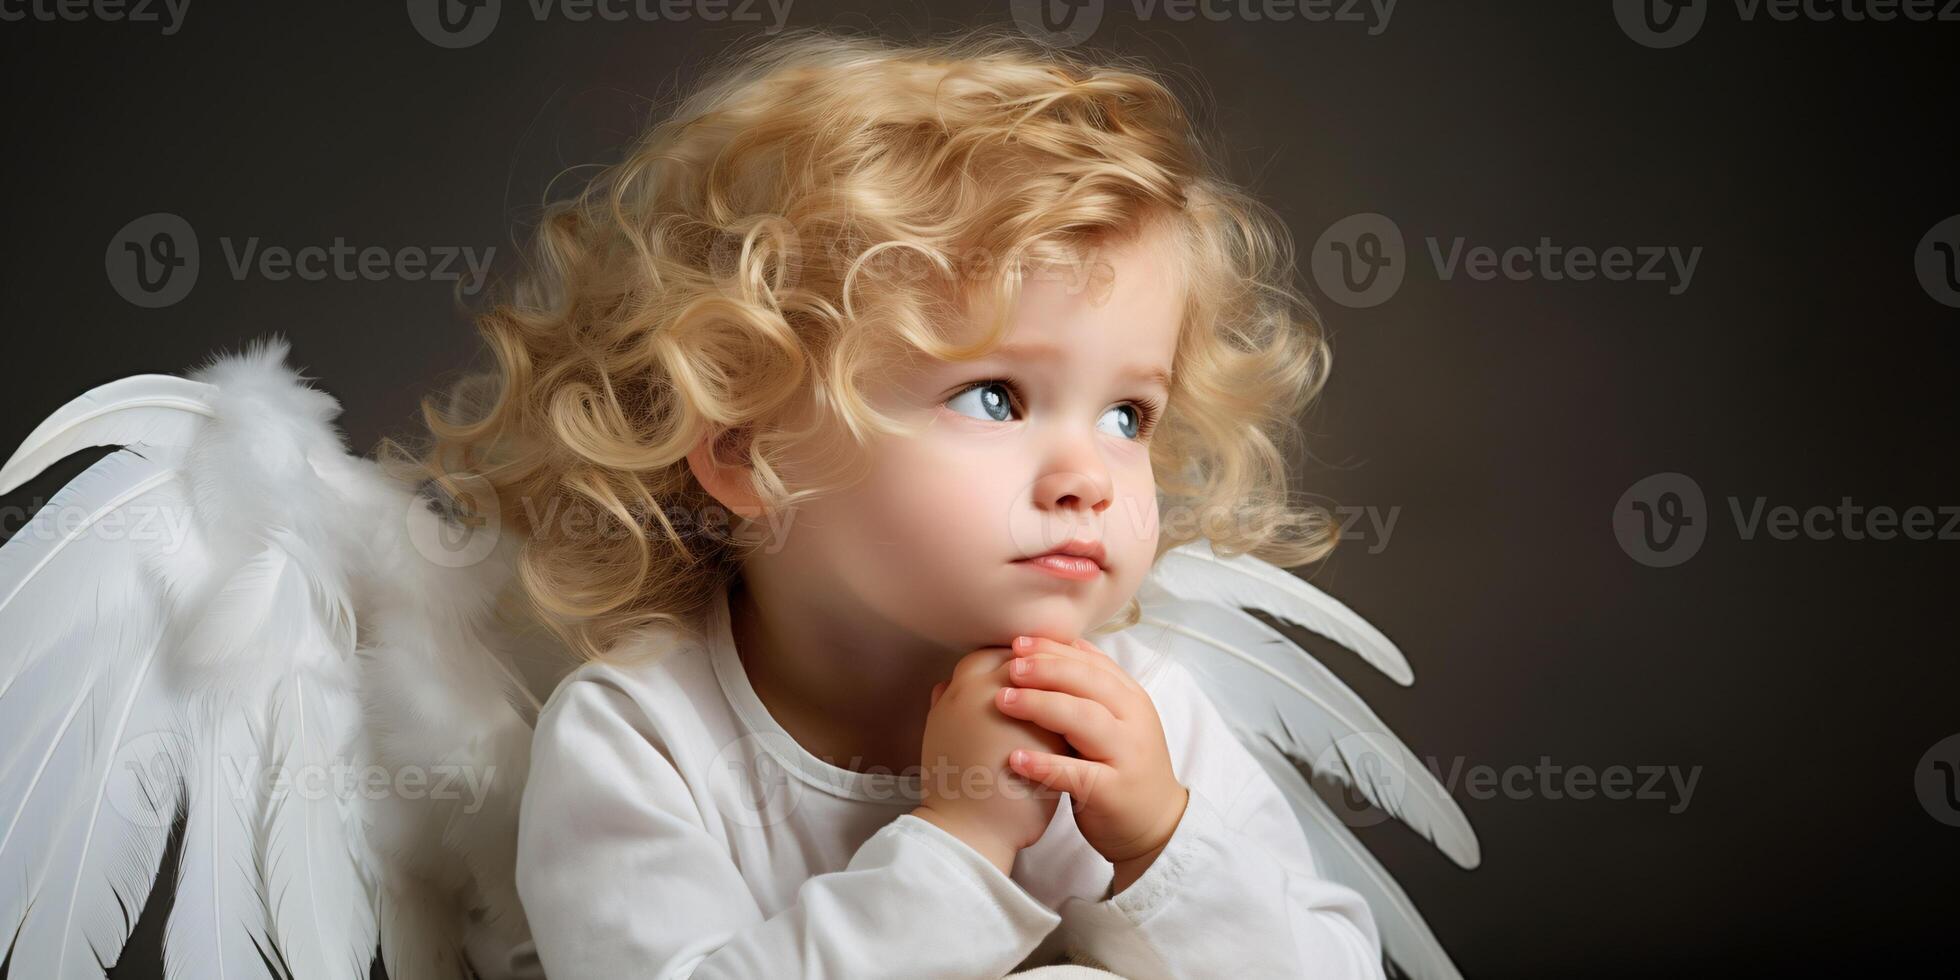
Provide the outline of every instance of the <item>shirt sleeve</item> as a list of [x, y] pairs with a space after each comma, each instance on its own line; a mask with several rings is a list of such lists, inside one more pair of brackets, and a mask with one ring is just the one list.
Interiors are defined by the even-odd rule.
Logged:
[[1170, 661], [1152, 691], [1189, 803], [1169, 842], [1145, 872], [1120, 893], [1097, 903], [1073, 897], [1061, 906], [1064, 934], [1073, 946], [1129, 980], [1193, 980], [1214, 977], [1381, 979], [1385, 974], [1376, 923], [1363, 897], [1348, 887], [1320, 877], [1299, 820], [1270, 776], [1237, 738], [1185, 668]]
[[789, 907], [765, 918], [724, 844], [711, 832], [671, 759], [647, 732], [645, 715], [625, 692], [602, 680], [571, 680], [540, 716], [521, 810], [516, 875], [538, 957], [549, 980], [820, 978], [1000, 978], [1027, 956], [1061, 919], [959, 838], [912, 814], [904, 813], [863, 842], [844, 869], [805, 879]]

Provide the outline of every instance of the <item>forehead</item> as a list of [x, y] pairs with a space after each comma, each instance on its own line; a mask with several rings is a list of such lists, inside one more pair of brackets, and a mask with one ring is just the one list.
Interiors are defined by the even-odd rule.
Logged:
[[[1070, 362], [1075, 369], [1096, 368], [1133, 372], [1146, 369], [1167, 372], [1172, 366], [1184, 313], [1183, 272], [1171, 243], [1160, 233], [1108, 243], [1088, 251], [1072, 266], [1047, 268], [1024, 277], [1002, 342], [983, 358], [987, 360], [1052, 360]], [[958, 337], [964, 343], [981, 341], [998, 309], [992, 294], [977, 297]]]

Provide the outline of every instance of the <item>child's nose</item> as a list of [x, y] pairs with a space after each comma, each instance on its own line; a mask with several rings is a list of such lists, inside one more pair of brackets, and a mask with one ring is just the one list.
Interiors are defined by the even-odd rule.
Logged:
[[1113, 493], [1112, 482], [1107, 468], [1098, 463], [1061, 466], [1046, 471], [1036, 482], [1034, 488], [1034, 504], [1045, 510], [1075, 510], [1100, 513], [1108, 508]]

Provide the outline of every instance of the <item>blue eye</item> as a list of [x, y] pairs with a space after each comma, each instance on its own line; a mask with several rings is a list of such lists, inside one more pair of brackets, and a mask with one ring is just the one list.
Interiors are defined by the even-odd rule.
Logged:
[[960, 412], [971, 417], [984, 418], [996, 421], [1006, 421], [1006, 415], [1012, 411], [1011, 399], [1006, 385], [998, 381], [990, 381], [977, 384], [948, 400], [947, 405], [958, 411], [962, 402], [972, 402], [975, 409], [982, 414], [977, 415], [964, 411]]
[[[1011, 380], [995, 379], [975, 383], [948, 400], [945, 404], [964, 415], [985, 420], [1007, 421], [1014, 411], [1016, 402], [1021, 401], [1019, 390]], [[1109, 408], [1098, 422], [1098, 429], [1127, 440], [1142, 441], [1152, 432], [1160, 411], [1158, 404], [1147, 399], [1135, 399]]]
[[1141, 415], [1135, 407], [1126, 403], [1111, 408], [1103, 417], [1104, 422], [1115, 417], [1117, 428], [1112, 433], [1127, 439], [1136, 439], [1140, 433], [1142, 425]]

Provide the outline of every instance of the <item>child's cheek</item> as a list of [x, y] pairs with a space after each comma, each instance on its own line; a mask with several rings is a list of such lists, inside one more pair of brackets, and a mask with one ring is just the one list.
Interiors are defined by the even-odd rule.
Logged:
[[896, 445], [880, 467], [878, 489], [866, 503], [889, 517], [916, 547], [962, 547], [969, 558], [985, 555], [1006, 560], [1004, 527], [1021, 473], [1014, 468], [1014, 449], [1003, 440], [971, 439], [971, 434], [934, 431]]
[[1140, 571], [1148, 566], [1154, 555], [1161, 523], [1154, 479], [1146, 462], [1139, 473], [1128, 473], [1120, 480], [1116, 498], [1106, 516], [1105, 543], [1114, 559], [1120, 552], [1122, 563], [1118, 567], [1122, 571], [1139, 570], [1138, 581], [1140, 586]]

